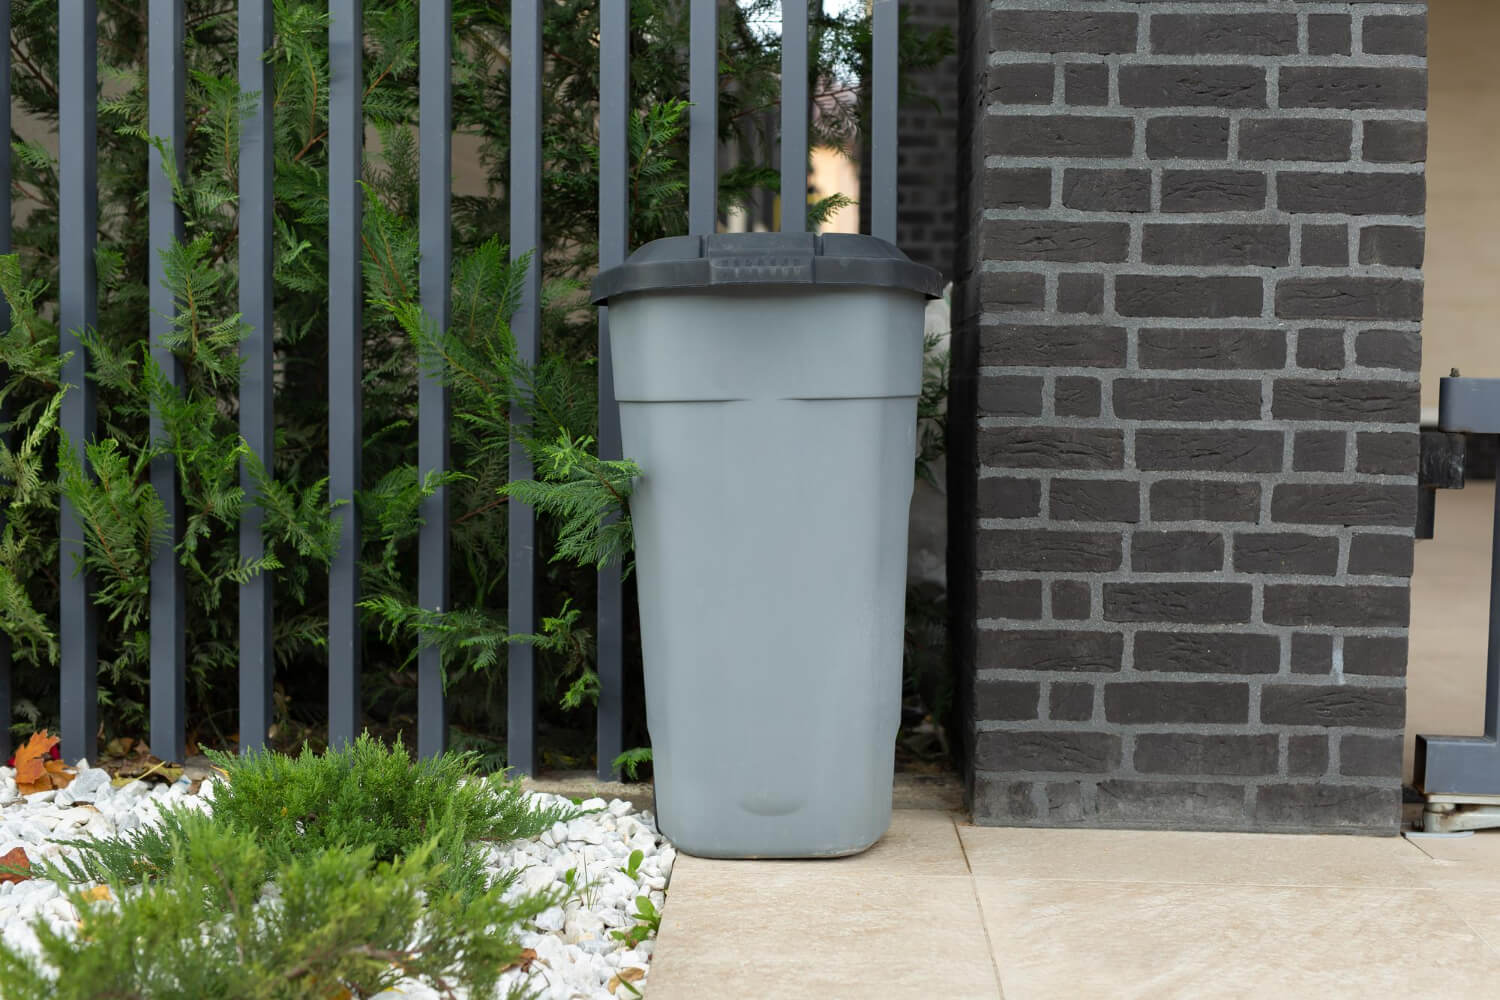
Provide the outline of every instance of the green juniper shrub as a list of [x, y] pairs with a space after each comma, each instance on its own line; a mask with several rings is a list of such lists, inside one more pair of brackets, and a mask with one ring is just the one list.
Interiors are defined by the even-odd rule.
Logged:
[[[501, 972], [522, 957], [517, 935], [522, 923], [558, 901], [549, 893], [513, 898], [500, 886], [468, 896], [430, 891], [444, 881], [444, 864], [435, 838], [417, 843], [397, 859], [379, 860], [375, 847], [316, 846], [285, 856], [253, 830], [230, 827], [200, 814], [182, 814], [168, 839], [163, 875], [142, 885], [113, 882], [111, 900], [93, 900], [81, 890], [69, 894], [82, 915], [78, 931], [55, 932], [41, 919], [34, 926], [42, 950], [39, 958], [19, 953], [0, 941], [0, 980], [6, 1000], [78, 1000], [109, 996], [161, 1000], [302, 1000], [309, 998], [369, 997], [406, 979], [418, 980], [444, 997], [493, 996]], [[518, 986], [507, 995], [516, 1000], [524, 993]]]

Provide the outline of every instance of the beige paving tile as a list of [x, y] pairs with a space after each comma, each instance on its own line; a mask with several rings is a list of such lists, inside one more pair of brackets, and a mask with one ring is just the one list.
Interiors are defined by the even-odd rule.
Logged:
[[[874, 846], [859, 854], [843, 858], [811, 860], [768, 860], [755, 863], [772, 870], [784, 868], [796, 870], [817, 866], [844, 873], [880, 873], [966, 876], [968, 870], [955, 828], [955, 813], [937, 810], [912, 810], [896, 809], [889, 830]], [[747, 865], [746, 861], [700, 859], [694, 858], [691, 863], [704, 866], [704, 870], [735, 870]]]
[[1106, 1000], [1198, 998], [1379, 998], [1438, 991], [1449, 997], [1494, 997], [1500, 980], [1500, 958], [1462, 919], [1449, 911], [1441, 893], [1423, 890], [1310, 888], [1295, 887], [1152, 885], [979, 879], [979, 896], [1007, 1000], [1072, 997]]
[[1496, 955], [1500, 955], [1500, 894], [1485, 892], [1469, 892], [1445, 890], [1439, 894], [1440, 904], [1445, 910], [1461, 918], [1488, 946]]
[[752, 997], [774, 1000], [996, 1000], [1000, 995], [971, 880], [964, 876], [899, 876], [889, 873], [853, 872], [822, 861], [795, 866], [748, 861], [731, 868], [683, 857], [678, 860], [654, 954], [646, 993], [651, 1000], [704, 1000], [721, 997]]
[[1472, 836], [1463, 838], [1422, 838], [1410, 842], [1433, 860], [1431, 864], [1423, 866], [1418, 873], [1424, 885], [1434, 888], [1500, 892], [1500, 830], [1476, 831]]
[[1023, 879], [1071, 879], [1123, 882], [1224, 885], [1296, 885], [1350, 887], [1426, 887], [1415, 869], [1429, 863], [1426, 857], [1403, 838], [1271, 835], [1104, 830], [1056, 830], [961, 826], [957, 827], [970, 865], [976, 876]]

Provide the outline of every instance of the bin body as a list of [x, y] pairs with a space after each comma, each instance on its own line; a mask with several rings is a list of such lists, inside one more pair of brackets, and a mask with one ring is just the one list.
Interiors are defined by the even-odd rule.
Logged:
[[[790, 256], [759, 263], [740, 248], [784, 245], [771, 237], [710, 237], [704, 243], [730, 255], [732, 281], [712, 287], [663, 287], [608, 296], [612, 365], [624, 453], [643, 469], [630, 499], [658, 826], [681, 850], [707, 857], [820, 857], [855, 853], [873, 844], [889, 827], [895, 742], [900, 719], [908, 516], [914, 481], [916, 409], [922, 378], [924, 292], [915, 288], [841, 283], [777, 283], [777, 275], [813, 273]], [[915, 268], [891, 246], [864, 237], [840, 238], [863, 241]]]

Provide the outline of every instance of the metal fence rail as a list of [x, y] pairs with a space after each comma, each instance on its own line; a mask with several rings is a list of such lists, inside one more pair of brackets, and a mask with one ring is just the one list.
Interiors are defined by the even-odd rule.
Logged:
[[[361, 482], [361, 176], [364, 133], [361, 0], [331, 0], [329, 35], [329, 493], [341, 534], [329, 581], [329, 742], [348, 743], [360, 730], [359, 518], [354, 499]], [[92, 441], [97, 421], [82, 336], [97, 319], [96, 0], [59, 0], [60, 351], [67, 355], [62, 427], [73, 442]], [[239, 0], [238, 79], [249, 108], [239, 137], [239, 306], [247, 332], [241, 344], [240, 433], [268, 472], [274, 460], [272, 73], [265, 57], [273, 41], [272, 0]], [[420, 299], [427, 323], [441, 331], [449, 323], [451, 279], [452, 0], [421, 0], [419, 16]], [[512, 260], [532, 257], [511, 329], [522, 361], [535, 362], [540, 346], [542, 233], [543, 0], [512, 0], [510, 239]], [[180, 365], [165, 343], [175, 308], [160, 254], [184, 232], [169, 172], [184, 165], [184, 0], [149, 0], [148, 127], [173, 155], [152, 165], [149, 192], [151, 355], [180, 388]], [[175, 464], [167, 457], [152, 465], [152, 481], [175, 527], [152, 556], [150, 609], [150, 745], [163, 758], [180, 759], [184, 753], [186, 580], [174, 550], [184, 518]], [[601, 0], [599, 265], [618, 265], [629, 251], [630, 0]], [[97, 612], [88, 575], [73, 572], [83, 555], [83, 522], [65, 500], [61, 509], [61, 738], [68, 758], [94, 757], [97, 727]], [[718, 229], [718, 0], [690, 0], [689, 233], [706, 234]], [[805, 232], [809, 115], [809, 0], [783, 4], [781, 179], [783, 230]], [[262, 572], [239, 588], [239, 729], [242, 748], [264, 747], [272, 719], [274, 578]], [[897, 0], [877, 0], [874, 4], [872, 229], [889, 240], [895, 236]], [[624, 744], [623, 588], [617, 567], [598, 573], [598, 770], [607, 779]], [[508, 749], [510, 765], [523, 773], [537, 769], [534, 647], [515, 643], [508, 651]], [[536, 624], [536, 520], [530, 508], [509, 503], [508, 612], [512, 632], [533, 632]], [[419, 542], [418, 599], [429, 610], [449, 610], [449, 523], [445, 488], [425, 500]], [[423, 477], [449, 468], [449, 395], [438, 372], [423, 372], [418, 390], [418, 468]], [[426, 645], [418, 654], [418, 751], [432, 756], [447, 745], [441, 651]], [[611, 376], [608, 309], [598, 310], [600, 456], [620, 458], [620, 432]], [[255, 483], [246, 464], [239, 479], [247, 494], [238, 537], [242, 561], [265, 555]], [[10, 649], [0, 635], [0, 721], [10, 718]], [[10, 247], [9, 158], [0, 188], [5, 204], [0, 251]], [[512, 479], [533, 474], [519, 445], [509, 459]], [[8, 126], [10, 52], [0, 55]], [[162, 433], [154, 413], [150, 433]], [[8, 4], [0, 13], [9, 31]]]

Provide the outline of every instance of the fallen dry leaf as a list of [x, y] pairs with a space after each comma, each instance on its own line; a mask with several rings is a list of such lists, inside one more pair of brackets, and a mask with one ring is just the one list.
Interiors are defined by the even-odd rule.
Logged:
[[81, 899], [86, 902], [92, 902], [108, 900], [112, 898], [108, 885], [98, 885], [83, 891], [80, 895]]
[[23, 793], [50, 789], [52, 784], [44, 778], [44, 764], [49, 758], [51, 750], [59, 743], [59, 739], [50, 735], [45, 729], [32, 735], [28, 740], [15, 754], [16, 780], [18, 786], [26, 786], [41, 783], [43, 787], [37, 788], [20, 787]]
[[528, 970], [532, 962], [538, 958], [535, 949], [527, 948], [522, 950], [518, 958], [502, 968], [502, 972], [514, 968], [518, 968], [524, 971]]
[[51, 787], [58, 789], [65, 788], [76, 776], [76, 771], [59, 761], [49, 760], [44, 763], [44, 768], [51, 781]]
[[[0, 868], [6, 867], [30, 869], [31, 863], [23, 848], [16, 847], [0, 857]], [[17, 883], [31, 879], [31, 875], [4, 871], [0, 871], [0, 883]]]
[[634, 983], [645, 977], [646, 973], [644, 969], [636, 967], [626, 967], [610, 979], [607, 985], [607, 991], [613, 993], [623, 983]]

